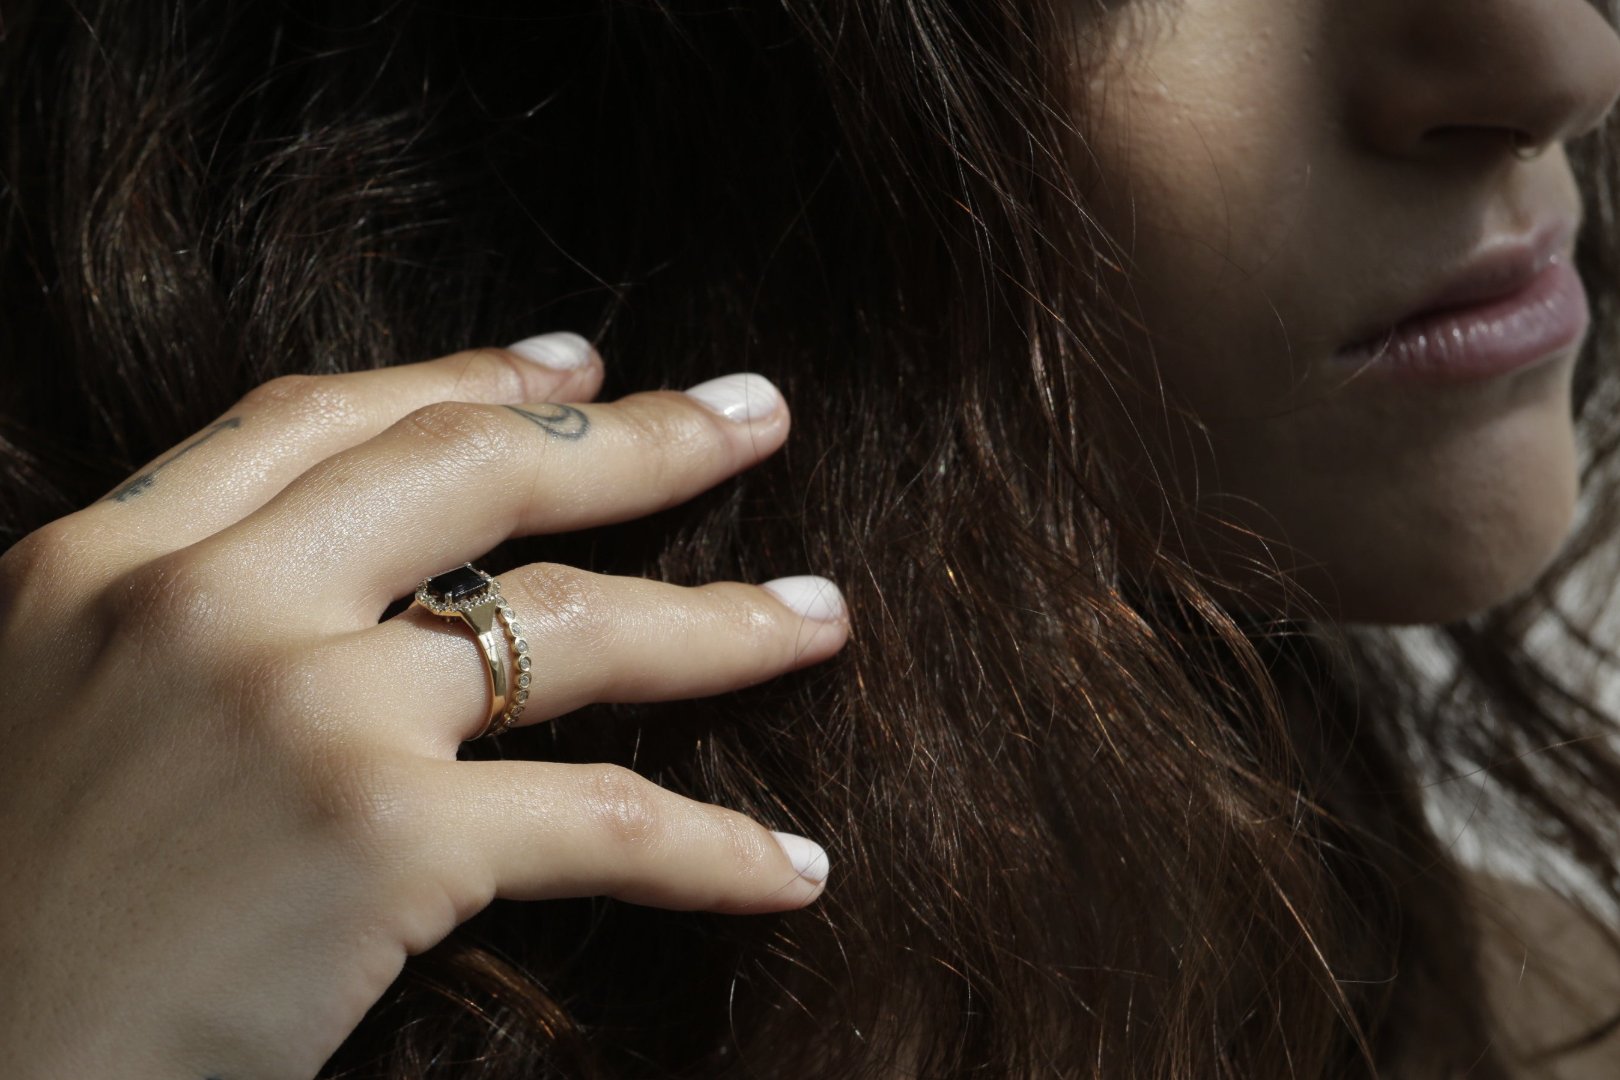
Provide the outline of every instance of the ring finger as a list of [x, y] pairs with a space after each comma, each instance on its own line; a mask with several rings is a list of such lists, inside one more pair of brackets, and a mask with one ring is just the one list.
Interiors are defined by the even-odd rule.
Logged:
[[[640, 578], [605, 575], [543, 562], [500, 574], [502, 594], [513, 609], [529, 647], [528, 694], [519, 725], [552, 718], [591, 702], [669, 700], [708, 696], [756, 683], [829, 658], [846, 642], [848, 629], [844, 600], [828, 579], [809, 575], [784, 578], [758, 585], [724, 581], [689, 588]], [[342, 700], [367, 701], [367, 710], [399, 737], [402, 717], [421, 716], [426, 726], [420, 731], [436, 754], [453, 759], [458, 744], [479, 734], [488, 716], [489, 695], [481, 653], [466, 625], [413, 607], [382, 624], [328, 641], [313, 668], [362, 681], [364, 686], [327, 688]], [[423, 701], [436, 703], [431, 713], [424, 716]]]

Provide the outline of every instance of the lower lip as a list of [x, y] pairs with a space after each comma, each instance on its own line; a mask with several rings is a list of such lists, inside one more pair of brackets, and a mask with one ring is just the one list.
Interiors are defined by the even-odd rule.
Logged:
[[1591, 319], [1587, 295], [1578, 273], [1565, 259], [1555, 261], [1518, 292], [1479, 305], [1431, 314], [1403, 323], [1383, 337], [1336, 353], [1334, 363], [1358, 365], [1357, 376], [1440, 383], [1476, 381], [1522, 369], [1578, 344], [1585, 335]]

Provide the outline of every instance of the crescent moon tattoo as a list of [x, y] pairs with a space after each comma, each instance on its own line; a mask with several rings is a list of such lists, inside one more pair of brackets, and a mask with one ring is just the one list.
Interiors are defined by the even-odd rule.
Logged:
[[582, 438], [591, 427], [587, 414], [577, 408], [564, 404], [548, 402], [523, 408], [510, 405], [505, 406], [531, 422], [552, 437], [572, 440]]

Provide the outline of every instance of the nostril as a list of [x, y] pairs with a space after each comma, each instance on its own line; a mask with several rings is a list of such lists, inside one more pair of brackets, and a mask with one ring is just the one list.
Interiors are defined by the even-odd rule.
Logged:
[[1425, 132], [1423, 138], [1426, 144], [1445, 147], [1454, 152], [1465, 148], [1487, 156], [1495, 156], [1505, 149], [1521, 161], [1535, 160], [1544, 154], [1552, 144], [1552, 140], [1547, 139], [1520, 128], [1474, 125], [1438, 125]]
[[1555, 157], [1569, 143], [1601, 125], [1620, 94], [1620, 36], [1605, 16], [1611, 0], [1598, 5], [1587, 0], [1506, 0], [1487, 3], [1344, 4], [1345, 12], [1367, 10], [1366, 21], [1345, 24], [1367, 38], [1355, 42], [1356, 58], [1347, 85], [1356, 135], [1383, 154], [1488, 170], [1533, 156]]

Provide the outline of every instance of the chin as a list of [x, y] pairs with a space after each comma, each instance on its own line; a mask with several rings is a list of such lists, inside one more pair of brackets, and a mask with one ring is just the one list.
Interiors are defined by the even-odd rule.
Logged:
[[[1288, 572], [1290, 584], [1287, 597], [1273, 578], [1251, 582], [1237, 598], [1218, 588], [1216, 593], [1241, 608], [1285, 609], [1293, 614], [1348, 624], [1400, 626], [1447, 624], [1480, 615], [1529, 591], [1545, 573], [1567, 540], [1573, 520], [1573, 500], [1569, 514], [1522, 522], [1512, 544], [1479, 545], [1477, 538], [1417, 548], [1394, 546], [1373, 553], [1365, 550]], [[1301, 608], [1299, 594], [1310, 597], [1309, 608]], [[1229, 567], [1222, 572], [1231, 581]]]
[[1401, 531], [1341, 556], [1300, 580], [1337, 622], [1397, 625], [1442, 624], [1477, 616], [1532, 589], [1560, 553], [1574, 526], [1578, 494], [1574, 471], [1545, 478], [1533, 494], [1514, 501], [1509, 495], [1476, 506], [1474, 516], [1458, 521], [1448, 515], [1457, 508], [1449, 504], [1445, 513], [1421, 519], [1436, 527], [1417, 535]]
[[[1295, 541], [1213, 560], [1227, 580], [1242, 584], [1238, 605], [1256, 604], [1338, 622], [1395, 625], [1442, 624], [1477, 616], [1530, 590], [1550, 567], [1570, 537], [1576, 519], [1579, 487], [1573, 431], [1568, 425], [1534, 439], [1474, 440], [1458, 443], [1467, 450], [1457, 469], [1407, 470], [1392, 477], [1369, 475], [1323, 499], [1318, 493], [1291, 506], [1295, 517], [1280, 524]], [[1277, 568], [1279, 559], [1290, 584], [1288, 597], [1273, 578], [1252, 576], [1256, 566]], [[1300, 592], [1309, 598], [1309, 607], [1300, 607]]]
[[[1325, 503], [1311, 496], [1294, 505], [1293, 532], [1311, 558], [1302, 561], [1298, 580], [1336, 622], [1392, 625], [1446, 624], [1478, 616], [1530, 592], [1557, 558], [1574, 529], [1580, 497], [1579, 456], [1570, 400], [1571, 362], [1547, 365], [1464, 392], [1434, 398], [1398, 430], [1412, 438], [1390, 442], [1388, 455], [1370, 461], [1367, 471], [1355, 470], [1353, 455], [1342, 456], [1338, 495]], [[1359, 507], [1360, 514], [1347, 517], [1346, 508]]]
[[1402, 626], [1452, 623], [1477, 616], [1528, 591], [1546, 570], [1557, 550], [1556, 544], [1538, 557], [1507, 559], [1479, 566], [1441, 561], [1416, 566], [1409, 578], [1365, 583], [1368, 587], [1359, 589], [1355, 580], [1333, 582], [1318, 593], [1331, 619], [1344, 623]]

